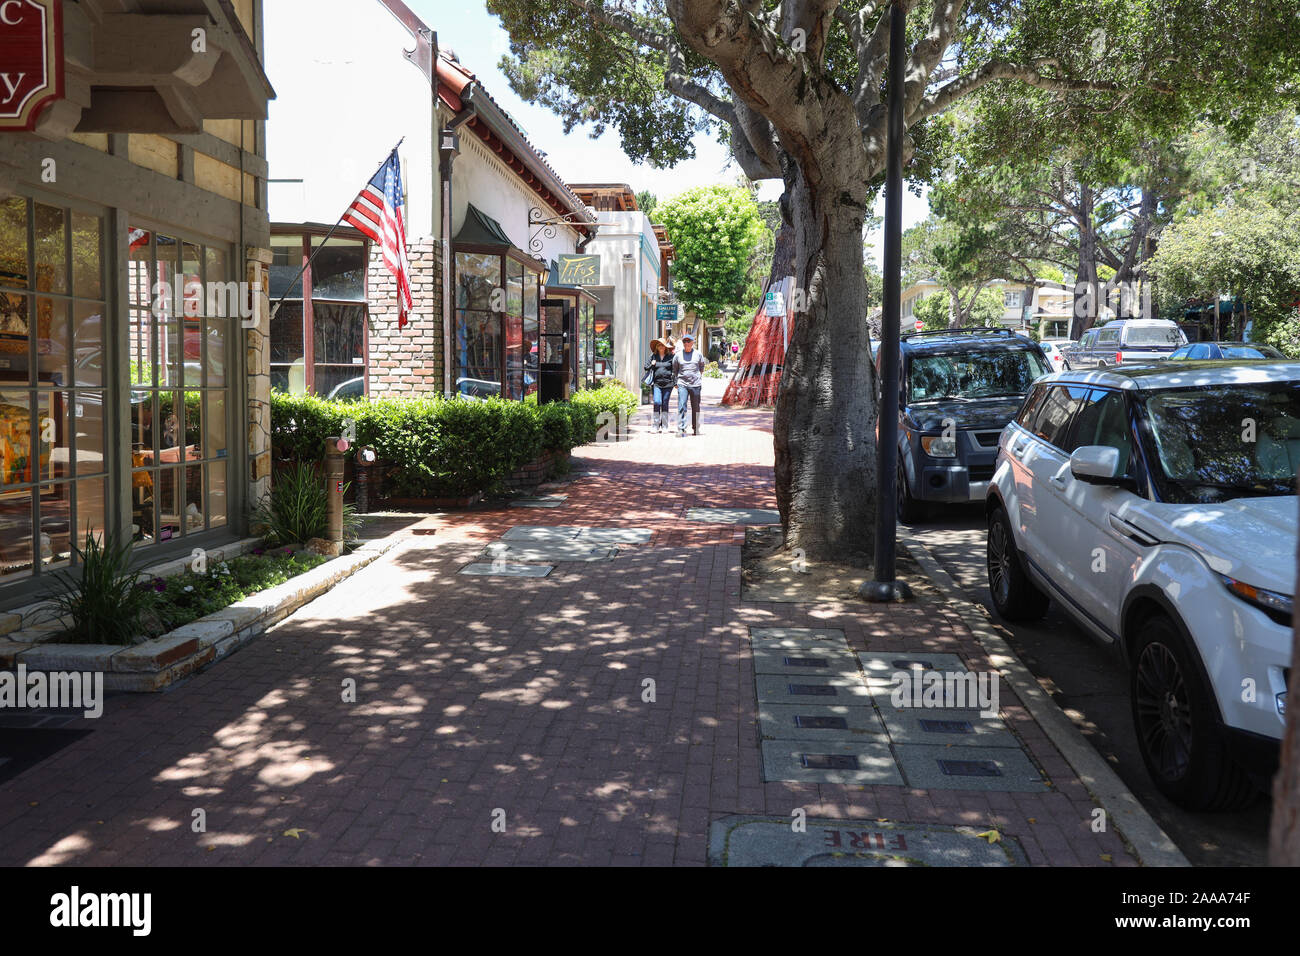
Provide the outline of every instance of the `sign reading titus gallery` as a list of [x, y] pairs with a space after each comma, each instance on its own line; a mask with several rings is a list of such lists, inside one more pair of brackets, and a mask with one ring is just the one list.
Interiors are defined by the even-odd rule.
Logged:
[[600, 285], [600, 255], [590, 255], [561, 254], [558, 259], [558, 279], [560, 285]]
[[41, 109], [50, 101], [60, 99], [64, 93], [64, 69], [62, 45], [62, 0], [0, 0], [0, 131], [29, 131], [34, 129]]

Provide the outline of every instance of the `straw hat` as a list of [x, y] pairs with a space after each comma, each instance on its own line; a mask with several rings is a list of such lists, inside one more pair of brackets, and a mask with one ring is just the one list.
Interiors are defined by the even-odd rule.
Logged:
[[663, 348], [667, 351], [672, 351], [673, 348], [670, 342], [666, 342], [664, 339], [655, 338], [649, 343], [652, 350], [658, 346]]

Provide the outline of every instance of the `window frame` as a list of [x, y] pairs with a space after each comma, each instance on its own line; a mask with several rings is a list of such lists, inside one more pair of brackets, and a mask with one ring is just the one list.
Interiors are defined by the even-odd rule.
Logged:
[[[301, 237], [299, 267], [305, 266], [299, 278], [289, 283], [289, 293], [296, 286], [300, 287], [301, 296], [286, 295], [271, 299], [272, 306], [279, 302], [283, 305], [302, 303], [302, 341], [305, 391], [307, 395], [324, 398], [316, 392], [315, 304], [361, 307], [362, 364], [350, 366], [356, 368], [363, 383], [363, 397], [369, 397], [371, 364], [369, 332], [370, 320], [370, 290], [369, 285], [371, 240], [358, 230], [350, 227], [339, 227], [331, 236], [328, 230], [302, 227], [286, 228], [282, 225], [272, 225], [272, 248], [295, 248], [292, 244], [276, 243], [273, 239], [283, 237]], [[314, 296], [314, 266], [310, 260], [314, 250], [323, 249], [336, 239], [347, 241], [333, 248], [351, 248], [359, 240], [362, 257], [362, 294], [359, 300]], [[268, 343], [267, 368], [293, 367], [294, 362], [271, 362]], [[316, 238], [324, 239], [318, 247], [313, 243]], [[321, 363], [335, 366], [339, 363]]]

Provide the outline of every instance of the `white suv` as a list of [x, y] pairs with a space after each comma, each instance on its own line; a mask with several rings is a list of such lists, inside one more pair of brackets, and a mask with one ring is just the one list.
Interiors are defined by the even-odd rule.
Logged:
[[1137, 738], [1146, 766], [1162, 792], [1184, 806], [1203, 810], [1248, 804], [1271, 775], [1283, 730], [1291, 654], [1291, 625], [1296, 577], [1297, 501], [1294, 484], [1300, 464], [1300, 362], [1178, 363], [1050, 374], [1036, 381], [1017, 418], [1004, 430], [987, 502], [989, 584], [995, 608], [1007, 620], [1041, 618], [1051, 597], [1095, 637], [1118, 646], [1130, 668], [1130, 696]]

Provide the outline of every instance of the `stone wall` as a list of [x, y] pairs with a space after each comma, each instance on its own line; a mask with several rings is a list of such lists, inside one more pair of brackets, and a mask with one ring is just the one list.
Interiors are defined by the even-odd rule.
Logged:
[[407, 244], [413, 307], [409, 325], [398, 330], [398, 302], [395, 279], [384, 265], [379, 247], [371, 243], [368, 280], [370, 326], [369, 333], [368, 377], [371, 398], [441, 394], [443, 390], [443, 361], [441, 256], [436, 240], [431, 238]]
[[[253, 295], [254, 316], [243, 329], [246, 354], [247, 448], [249, 473], [246, 500], [249, 508], [253, 508], [269, 493], [271, 484], [271, 428], [269, 342], [269, 318], [270, 300], [266, 294]], [[268, 267], [272, 258], [271, 250], [249, 246], [245, 251], [246, 279], [251, 289], [268, 289]]]

